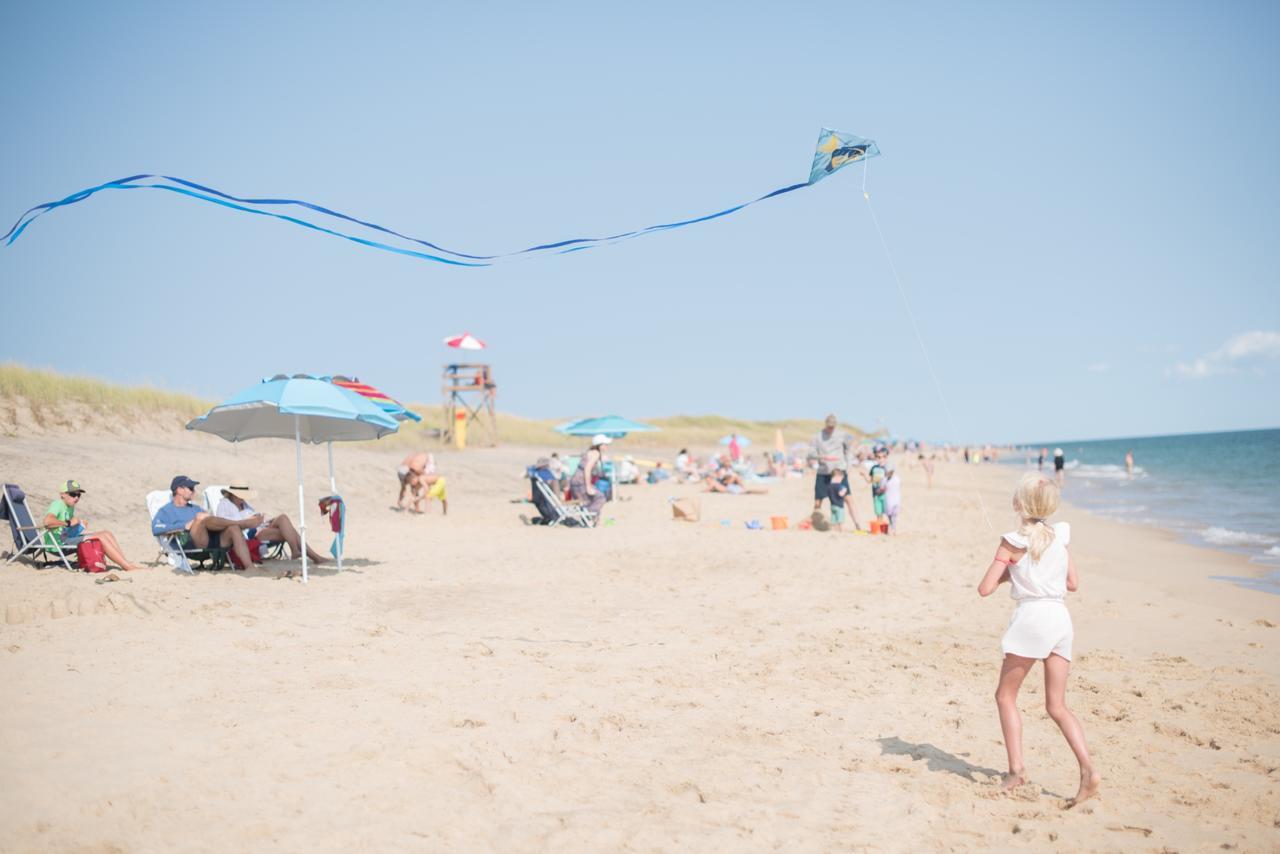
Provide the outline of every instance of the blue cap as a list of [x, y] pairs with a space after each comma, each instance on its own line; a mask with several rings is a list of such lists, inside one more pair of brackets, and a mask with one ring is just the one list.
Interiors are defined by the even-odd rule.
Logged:
[[198, 482], [184, 475], [178, 475], [172, 479], [170, 489], [171, 493], [176, 493], [176, 490], [181, 487], [195, 488]]

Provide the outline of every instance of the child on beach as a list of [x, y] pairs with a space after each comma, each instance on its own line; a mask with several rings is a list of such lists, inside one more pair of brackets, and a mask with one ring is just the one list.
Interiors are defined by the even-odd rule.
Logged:
[[845, 470], [840, 468], [836, 468], [832, 470], [828, 491], [828, 497], [830, 502], [831, 526], [835, 531], [842, 531], [842, 526], [846, 513], [846, 504], [856, 530], [861, 530], [849, 493], [849, 488]]
[[1078, 576], [1068, 549], [1071, 529], [1066, 521], [1049, 525], [1048, 518], [1058, 509], [1060, 494], [1057, 484], [1037, 472], [1028, 472], [1020, 481], [1012, 505], [1022, 521], [1017, 531], [1005, 534], [978, 588], [979, 596], [988, 597], [1002, 582], [1010, 581], [1016, 608], [1001, 643], [1004, 658], [995, 695], [1010, 768], [1002, 783], [1007, 790], [1028, 782], [1022, 754], [1022, 727], [1017, 705], [1018, 690], [1037, 659], [1044, 662], [1046, 710], [1060, 729], [1079, 763], [1080, 783], [1077, 794], [1064, 805], [1069, 808], [1096, 795], [1102, 778], [1092, 765], [1081, 724], [1064, 703], [1072, 651], [1073, 627], [1064, 596], [1078, 589]]
[[890, 534], [897, 534], [897, 520], [900, 508], [901, 494], [901, 480], [892, 463], [887, 463], [886, 468], [886, 476], [884, 482], [884, 513], [888, 520], [888, 529]]

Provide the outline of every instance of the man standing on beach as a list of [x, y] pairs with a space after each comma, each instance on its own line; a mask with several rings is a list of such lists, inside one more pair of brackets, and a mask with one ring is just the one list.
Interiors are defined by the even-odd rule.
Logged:
[[817, 434], [813, 440], [807, 459], [817, 464], [814, 489], [814, 513], [821, 513], [823, 499], [829, 499], [829, 490], [832, 472], [836, 469], [845, 469], [846, 459], [852, 456], [852, 439], [848, 433], [837, 434], [836, 430], [838, 423], [835, 414], [829, 414], [825, 420], [823, 429]]

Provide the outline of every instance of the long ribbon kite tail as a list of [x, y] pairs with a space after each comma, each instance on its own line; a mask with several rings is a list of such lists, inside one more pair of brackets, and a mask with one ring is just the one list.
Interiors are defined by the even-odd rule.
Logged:
[[[809, 180], [778, 189], [752, 200], [707, 215], [647, 227], [602, 237], [582, 237], [539, 244], [513, 252], [488, 255], [465, 253], [320, 205], [299, 199], [239, 197], [183, 178], [146, 173], [107, 182], [28, 209], [0, 239], [10, 246], [37, 219], [56, 209], [81, 202], [105, 190], [157, 189], [170, 192], [244, 213], [270, 217], [367, 247], [454, 266], [471, 267], [491, 266], [495, 262], [516, 257], [575, 252], [713, 220], [738, 212], [756, 203], [811, 186], [844, 166], [880, 154], [875, 142], [824, 128], [820, 134]], [[432, 251], [425, 252], [365, 238], [294, 216], [274, 211], [281, 207], [292, 207], [360, 226]]]

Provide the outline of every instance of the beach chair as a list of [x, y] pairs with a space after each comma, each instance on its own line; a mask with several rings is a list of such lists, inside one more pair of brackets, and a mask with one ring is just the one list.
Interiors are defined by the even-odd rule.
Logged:
[[54, 540], [53, 544], [46, 543], [43, 537], [44, 529], [36, 525], [31, 515], [24, 491], [17, 484], [5, 483], [0, 498], [0, 518], [8, 521], [14, 541], [15, 550], [5, 562], [10, 563], [24, 556], [39, 568], [54, 564], [60, 564], [69, 571], [78, 571], [78, 562], [76, 548], [81, 538], [68, 538], [62, 541]]
[[[200, 549], [192, 545], [182, 546], [181, 537], [176, 532], [154, 536], [160, 551], [160, 557], [168, 562], [174, 568], [193, 575], [196, 568], [204, 569], [206, 564], [210, 564], [209, 568], [215, 570], [224, 568], [227, 564], [226, 550], [218, 547]], [[167, 490], [156, 490], [147, 494], [146, 501], [149, 518], [152, 523], [159, 510], [171, 501], [173, 495]], [[197, 567], [192, 566], [193, 559]]]
[[546, 481], [531, 471], [530, 476], [533, 491], [532, 496], [533, 501], [548, 526], [553, 526], [563, 523], [567, 526], [593, 527], [597, 517], [578, 502], [567, 502], [560, 498]]
[[[263, 560], [285, 559], [286, 555], [285, 548], [287, 544], [283, 541], [271, 541], [259, 540], [259, 557]], [[215, 485], [207, 487], [204, 491], [205, 505], [212, 514], [217, 515], [218, 507], [223, 499], [222, 490], [231, 488], [227, 485]]]

